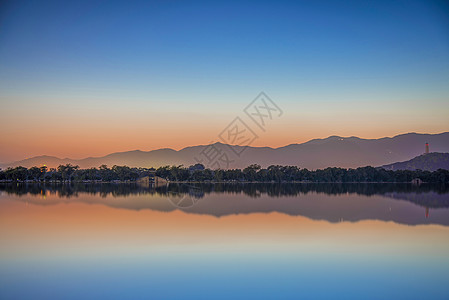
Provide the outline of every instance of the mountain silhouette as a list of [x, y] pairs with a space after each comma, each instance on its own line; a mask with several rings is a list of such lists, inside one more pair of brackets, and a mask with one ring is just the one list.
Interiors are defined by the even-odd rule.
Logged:
[[399, 162], [387, 165], [381, 166], [388, 170], [416, 170], [431, 171], [435, 171], [439, 169], [449, 169], [449, 153], [440, 153], [434, 152], [436, 153], [430, 153], [421, 155], [407, 161]]
[[[26, 167], [46, 165], [50, 167], [56, 167], [61, 164], [71, 163], [82, 168], [98, 167], [103, 164], [110, 166], [117, 165], [126, 165], [132, 167], [158, 167], [168, 165], [180, 165], [189, 166], [201, 161], [206, 167], [211, 160], [201, 153], [212, 149], [221, 153], [225, 153], [231, 162], [229, 164], [221, 163], [218, 167], [225, 168], [243, 168], [251, 164], [260, 164], [263, 168], [272, 165], [293, 165], [303, 168], [314, 169], [332, 167], [354, 168], [367, 165], [380, 166], [408, 160], [424, 153], [425, 143], [429, 143], [432, 152], [449, 152], [449, 132], [437, 134], [428, 134], [408, 133], [395, 136], [376, 139], [364, 139], [356, 137], [348, 137], [332, 136], [322, 139], [316, 139], [300, 144], [291, 144], [287, 146], [277, 148], [263, 147], [250, 147], [232, 146], [220, 143], [187, 147], [177, 151], [169, 148], [147, 151], [139, 150], [113, 153], [102, 157], [91, 157], [77, 160], [68, 158], [62, 159], [50, 156], [38, 156], [23, 160], [0, 165], [4, 169], [8, 167], [22, 166]], [[214, 168], [210, 163], [209, 167]]]

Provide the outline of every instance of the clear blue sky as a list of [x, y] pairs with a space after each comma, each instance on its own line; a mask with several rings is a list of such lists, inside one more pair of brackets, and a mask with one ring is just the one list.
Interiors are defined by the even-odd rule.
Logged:
[[[112, 121], [102, 113], [121, 114], [124, 127], [128, 119], [129, 131], [146, 124], [134, 122], [141, 110], [148, 109], [148, 116], [163, 115], [172, 123], [183, 118], [183, 113], [187, 112], [210, 121], [214, 130], [218, 131], [262, 89], [279, 102], [287, 112], [283, 125], [304, 128], [304, 124], [295, 123], [294, 119], [339, 120], [330, 112], [339, 102], [351, 112], [343, 117], [356, 123], [323, 125], [314, 131], [267, 140], [265, 144], [280, 145], [333, 134], [356, 134], [367, 137], [389, 135], [406, 131], [437, 132], [448, 128], [449, 100], [449, 5], [446, 1], [185, 1], [5, 1], [0, 5], [0, 97], [4, 127], [12, 121], [16, 123], [17, 133], [9, 127], [9, 150], [0, 154], [5, 159], [12, 158], [16, 146], [33, 147], [20, 132], [41, 121], [29, 115], [41, 114], [62, 115], [70, 124], [82, 117], [101, 134], [98, 124]], [[134, 148], [182, 147], [152, 135], [153, 144], [129, 143]], [[208, 142], [210, 132], [204, 130], [191, 143]], [[361, 118], [368, 120], [366, 131], [351, 130]], [[84, 134], [61, 121], [61, 126], [78, 138]], [[100, 154], [109, 151], [85, 148], [80, 154]], [[379, 109], [376, 115], [365, 115], [379, 104], [385, 105], [385, 113]], [[386, 126], [378, 129], [374, 120], [380, 115]], [[310, 114], [302, 115], [297, 111], [309, 109]], [[421, 113], [425, 121], [415, 120]], [[395, 113], [400, 124], [393, 122]], [[37, 151], [46, 151], [42, 145]]]

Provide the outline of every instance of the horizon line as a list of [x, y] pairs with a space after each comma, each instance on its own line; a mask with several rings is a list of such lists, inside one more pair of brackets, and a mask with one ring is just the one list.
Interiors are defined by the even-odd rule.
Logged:
[[105, 154], [102, 156], [90, 156], [82, 158], [74, 158], [66, 157], [62, 158], [55, 156], [46, 154], [38, 155], [17, 160], [8, 162], [0, 162], [0, 165], [7, 165], [23, 161], [34, 158], [41, 157], [49, 157], [58, 159], [63, 160], [72, 160], [76, 161], [88, 159], [92, 159], [105, 157], [109, 155], [122, 153], [133, 152], [150, 152], [162, 150], [171, 150], [177, 152], [190, 148], [197, 147], [212, 145], [217, 144], [225, 145], [235, 147], [267, 148], [275, 150], [293, 145], [299, 145], [308, 143], [312, 141], [330, 139], [328, 138], [336, 137], [345, 139], [356, 138], [362, 140], [373, 140], [390, 139], [405, 135], [415, 134], [418, 135], [439, 135], [449, 133], [449, 131], [443, 131], [445, 132], [433, 133], [426, 133], [410, 132], [397, 134], [393, 136], [387, 136], [376, 138], [364, 138], [356, 136], [349, 136], [345, 137], [336, 135], [332, 135], [322, 138], [317, 138], [311, 139], [301, 143], [292, 143], [282, 146], [278, 147], [262, 146], [253, 146], [249, 145], [245, 146], [227, 144], [220, 142], [215, 142], [207, 144], [202, 144], [186, 146], [179, 149], [168, 148], [166, 147], [159, 148], [148, 150], [142, 150], [138, 149], [121, 151], [112, 152]]

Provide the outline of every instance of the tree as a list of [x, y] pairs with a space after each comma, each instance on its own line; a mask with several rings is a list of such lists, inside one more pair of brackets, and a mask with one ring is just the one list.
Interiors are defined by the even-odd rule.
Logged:
[[113, 171], [107, 167], [108, 166], [104, 164], [99, 167], [99, 175], [101, 180], [106, 181], [111, 181], [115, 179], [115, 175]]
[[253, 164], [243, 169], [243, 173], [245, 180], [250, 181], [255, 181], [257, 172], [258, 171], [261, 169], [261, 166], [257, 164]]
[[79, 167], [78, 165], [74, 166], [70, 164], [65, 164], [67, 165], [62, 165], [58, 166], [58, 169], [57, 169], [60, 174], [63, 181], [71, 180], [71, 177], [75, 170], [79, 169]]
[[40, 179], [41, 173], [41, 169], [37, 167], [32, 167], [28, 170], [29, 174], [29, 179], [36, 181], [38, 181]]

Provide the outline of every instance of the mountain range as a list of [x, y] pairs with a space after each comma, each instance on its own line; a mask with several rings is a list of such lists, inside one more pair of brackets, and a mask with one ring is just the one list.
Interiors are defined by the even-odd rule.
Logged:
[[357, 137], [348, 137], [332, 136], [322, 139], [314, 139], [304, 143], [288, 145], [280, 148], [260, 147], [250, 147], [232, 146], [220, 143], [187, 147], [177, 151], [169, 148], [147, 151], [138, 150], [114, 153], [101, 157], [91, 157], [77, 160], [68, 158], [63, 159], [52, 156], [38, 156], [23, 160], [0, 165], [2, 169], [9, 167], [21, 166], [28, 167], [45, 165], [49, 167], [56, 167], [61, 164], [69, 164], [78, 165], [82, 168], [98, 167], [103, 164], [110, 166], [117, 165], [126, 165], [132, 167], [158, 167], [168, 165], [182, 165], [189, 166], [198, 162], [202, 162], [206, 166], [214, 168], [243, 168], [251, 164], [260, 164], [263, 168], [272, 165], [294, 165], [301, 168], [316, 169], [330, 167], [354, 168], [362, 166], [381, 166], [391, 164], [400, 161], [406, 161], [424, 153], [425, 143], [429, 143], [431, 152], [449, 152], [449, 131], [438, 134], [426, 134], [410, 133], [376, 139], [365, 139]]
[[403, 162], [399, 162], [387, 165], [381, 166], [385, 169], [390, 170], [416, 170], [431, 171], [435, 171], [439, 169], [445, 169], [449, 170], [449, 153], [441, 153], [435, 152], [433, 153], [423, 154], [412, 159]]

